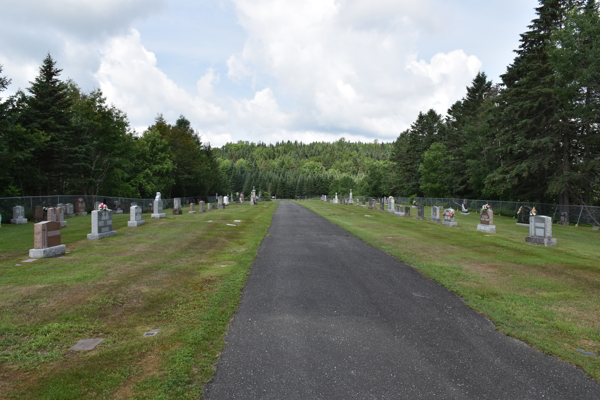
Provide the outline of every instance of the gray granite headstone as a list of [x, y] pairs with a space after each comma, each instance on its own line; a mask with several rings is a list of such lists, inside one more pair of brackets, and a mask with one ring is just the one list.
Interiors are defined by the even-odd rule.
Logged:
[[526, 242], [531, 244], [543, 246], [548, 247], [552, 247], [556, 246], [556, 239], [552, 238], [552, 218], [547, 216], [534, 216], [529, 216], [529, 236], [525, 238]]
[[88, 234], [87, 237], [90, 240], [94, 240], [108, 237], [116, 235], [116, 231], [112, 230], [112, 211], [106, 211], [94, 210], [91, 215], [92, 217], [92, 233]]
[[144, 224], [145, 222], [142, 218], [142, 208], [139, 206], [135, 205], [130, 207], [130, 219], [128, 222], [128, 227], [139, 227], [139, 226]]

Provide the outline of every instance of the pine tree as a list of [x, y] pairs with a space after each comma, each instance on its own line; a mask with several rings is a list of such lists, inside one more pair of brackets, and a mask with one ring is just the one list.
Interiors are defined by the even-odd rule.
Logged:
[[[500, 128], [497, 137], [500, 144], [498, 150], [502, 165], [487, 178], [487, 187], [508, 198], [535, 201], [550, 200], [549, 183], [551, 179], [558, 179], [557, 172], [562, 169], [569, 176], [573, 161], [571, 145], [576, 132], [563, 118], [562, 105], [556, 94], [556, 74], [549, 62], [549, 50], [552, 33], [562, 27], [567, 10], [577, 2], [565, 0], [540, 0], [540, 6], [536, 10], [538, 17], [532, 21], [528, 31], [521, 35], [520, 48], [516, 51], [517, 56], [502, 77], [504, 88], [497, 100], [499, 106], [495, 122]], [[559, 202], [564, 205], [569, 205], [570, 190], [568, 185], [563, 185], [558, 191]]]
[[73, 147], [74, 131], [71, 119], [71, 101], [69, 97], [67, 84], [58, 79], [62, 69], [56, 68], [56, 63], [48, 53], [39, 70], [39, 74], [28, 90], [30, 94], [26, 99], [26, 105], [18, 122], [30, 133], [38, 132], [44, 134], [48, 139], [45, 147], [36, 154], [38, 176], [44, 181], [35, 183], [42, 194], [64, 193], [73, 161]]

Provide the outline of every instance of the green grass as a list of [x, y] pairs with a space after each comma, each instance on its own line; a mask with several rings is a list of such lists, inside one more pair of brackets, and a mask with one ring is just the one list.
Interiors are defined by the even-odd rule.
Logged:
[[[514, 219], [494, 215], [498, 234], [487, 234], [475, 230], [480, 218], [477, 212], [466, 216], [458, 215], [459, 228], [452, 228], [413, 218], [404, 218], [376, 210], [370, 210], [356, 206], [342, 206], [313, 200], [300, 203], [372, 245], [381, 249], [416, 268], [424, 274], [464, 298], [468, 306], [490, 318], [500, 331], [529, 343], [547, 354], [551, 354], [580, 367], [595, 379], [600, 379], [600, 357], [589, 357], [576, 352], [577, 347], [600, 355], [600, 232], [585, 228], [553, 226], [553, 237], [557, 239], [557, 247], [547, 248], [525, 244], [524, 239], [528, 234], [528, 227], [517, 226]], [[427, 206], [425, 215], [430, 218], [431, 212]]]
[[[202, 395], [204, 385], [211, 377], [219, 354], [224, 344], [224, 334], [239, 303], [241, 291], [259, 246], [270, 225], [277, 202], [266, 202], [253, 207], [248, 204], [234, 204], [226, 209], [200, 214], [171, 215], [169, 210], [166, 219], [152, 220], [149, 214], [144, 214], [145, 224], [137, 228], [127, 228], [128, 215], [114, 215], [113, 226], [118, 233], [113, 237], [92, 241], [85, 238], [91, 227], [91, 216], [69, 218], [69, 227], [61, 229], [61, 238], [69, 253], [63, 258], [43, 259], [23, 264], [33, 243], [33, 225], [2, 225], [0, 231], [0, 398], [15, 399], [172, 399], [196, 398]], [[67, 349], [83, 338], [105, 338], [104, 342], [90, 352], [74, 352]], [[143, 337], [143, 333], [156, 328], [161, 330], [156, 337]], [[237, 219], [243, 220], [234, 227], [225, 225]]]

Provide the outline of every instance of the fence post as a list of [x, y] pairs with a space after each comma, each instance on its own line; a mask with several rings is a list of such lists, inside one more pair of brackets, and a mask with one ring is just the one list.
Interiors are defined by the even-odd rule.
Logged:
[[[553, 219], [555, 219], [557, 210], [558, 209], [558, 205], [556, 205], [554, 214], [553, 215]], [[560, 219], [556, 222], [558, 223], [560, 220]]]
[[583, 207], [584, 207], [582, 204], [580, 213], [576, 226], [577, 228], [579, 225], [580, 219], [583, 211]]

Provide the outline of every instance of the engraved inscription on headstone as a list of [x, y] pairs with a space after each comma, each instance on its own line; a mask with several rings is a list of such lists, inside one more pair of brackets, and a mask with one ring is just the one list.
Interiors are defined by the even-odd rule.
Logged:
[[165, 218], [165, 214], [163, 211], [163, 201], [162, 201], [160, 192], [157, 192], [156, 195], [155, 199], [153, 203], [153, 213], [151, 214], [151, 218], [162, 219], [160, 218]]
[[145, 222], [142, 218], [142, 212], [141, 214], [142, 208], [139, 206], [135, 205], [130, 207], [130, 219], [128, 222], [128, 227], [139, 227], [139, 226], [144, 224]]
[[117, 234], [112, 228], [113, 221], [112, 220], [112, 211], [103, 210], [103, 211], [98, 210], [94, 210], [91, 214], [92, 220], [92, 233], [87, 235], [88, 240], [94, 240], [109, 237]]
[[10, 221], [11, 224], [19, 225], [20, 224], [27, 224], [27, 220], [24, 216], [24, 207], [22, 206], [16, 206], [12, 208], [13, 213], [13, 217]]
[[531, 244], [543, 246], [548, 247], [552, 247], [556, 246], [556, 239], [552, 238], [552, 218], [547, 216], [529, 216], [529, 236], [525, 238], [526, 242]]
[[29, 249], [29, 256], [31, 259], [55, 257], [65, 254], [65, 245], [60, 245], [60, 223], [56, 221], [46, 221], [44, 222], [36, 223], [34, 226], [34, 249]]

